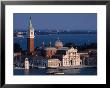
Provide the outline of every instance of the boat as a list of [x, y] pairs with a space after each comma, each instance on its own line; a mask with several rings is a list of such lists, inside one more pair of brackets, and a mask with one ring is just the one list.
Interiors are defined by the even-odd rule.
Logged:
[[46, 72], [47, 74], [56, 75], [65, 75], [63, 74], [65, 73], [61, 72], [49, 71], [51, 72]]
[[14, 67], [14, 69], [23, 69], [25, 68], [19, 67]]
[[38, 66], [38, 68], [45, 68], [47, 67]]
[[62, 72], [58, 72], [53, 74], [57, 75], [64, 75], [64, 73]]
[[50, 75], [54, 75], [54, 72], [45, 72]]

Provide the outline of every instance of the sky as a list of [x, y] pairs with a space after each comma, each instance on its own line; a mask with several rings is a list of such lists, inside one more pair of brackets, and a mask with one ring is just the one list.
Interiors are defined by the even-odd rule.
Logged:
[[34, 29], [38, 31], [39, 30], [48, 30], [46, 29], [53, 30], [69, 30], [67, 31], [76, 30], [97, 30], [97, 14], [95, 13], [14, 13], [13, 16], [13, 24], [14, 30], [28, 30], [29, 23], [29, 19], [31, 15], [32, 22]]

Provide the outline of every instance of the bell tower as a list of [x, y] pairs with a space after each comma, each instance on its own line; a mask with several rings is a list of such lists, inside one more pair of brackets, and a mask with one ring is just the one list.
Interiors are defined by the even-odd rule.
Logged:
[[29, 20], [29, 25], [27, 35], [27, 45], [28, 53], [32, 54], [34, 51], [34, 29], [32, 25], [31, 16]]

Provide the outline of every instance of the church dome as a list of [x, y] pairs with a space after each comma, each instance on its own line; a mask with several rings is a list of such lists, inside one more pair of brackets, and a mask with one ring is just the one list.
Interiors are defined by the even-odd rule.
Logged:
[[63, 47], [63, 43], [59, 40], [59, 37], [58, 39], [55, 43], [55, 46], [57, 49]]

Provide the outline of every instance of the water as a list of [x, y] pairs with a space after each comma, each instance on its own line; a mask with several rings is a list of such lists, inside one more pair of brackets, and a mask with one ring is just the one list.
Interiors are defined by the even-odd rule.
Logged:
[[[58, 72], [63, 72], [65, 76], [66, 75], [97, 75], [97, 68], [88, 68], [84, 67], [86, 68], [75, 69], [71, 68], [71, 69], [62, 70], [58, 70]], [[19, 69], [14, 69], [14, 75], [49, 75], [46, 73], [50, 71], [54, 71], [57, 69], [50, 69], [38, 68], [40, 69], [36, 68], [33, 68], [29, 70]]]
[[[52, 46], [54, 46], [55, 42], [57, 39], [58, 36], [60, 39], [63, 43], [64, 44], [71, 42], [71, 43], [75, 43], [76, 45], [80, 45], [85, 43], [89, 43], [87, 44], [95, 42], [96, 44], [97, 40], [97, 34], [64, 34], [56, 35], [58, 34], [55, 34], [51, 35], [36, 35], [34, 41], [36, 42], [34, 43], [35, 45], [33, 46], [37, 47], [41, 46], [43, 41], [44, 41], [45, 45], [48, 45], [51, 40]], [[27, 49], [27, 39], [25, 35], [24, 38], [16, 37], [14, 37], [14, 43], [19, 43], [24, 51], [25, 50]]]

